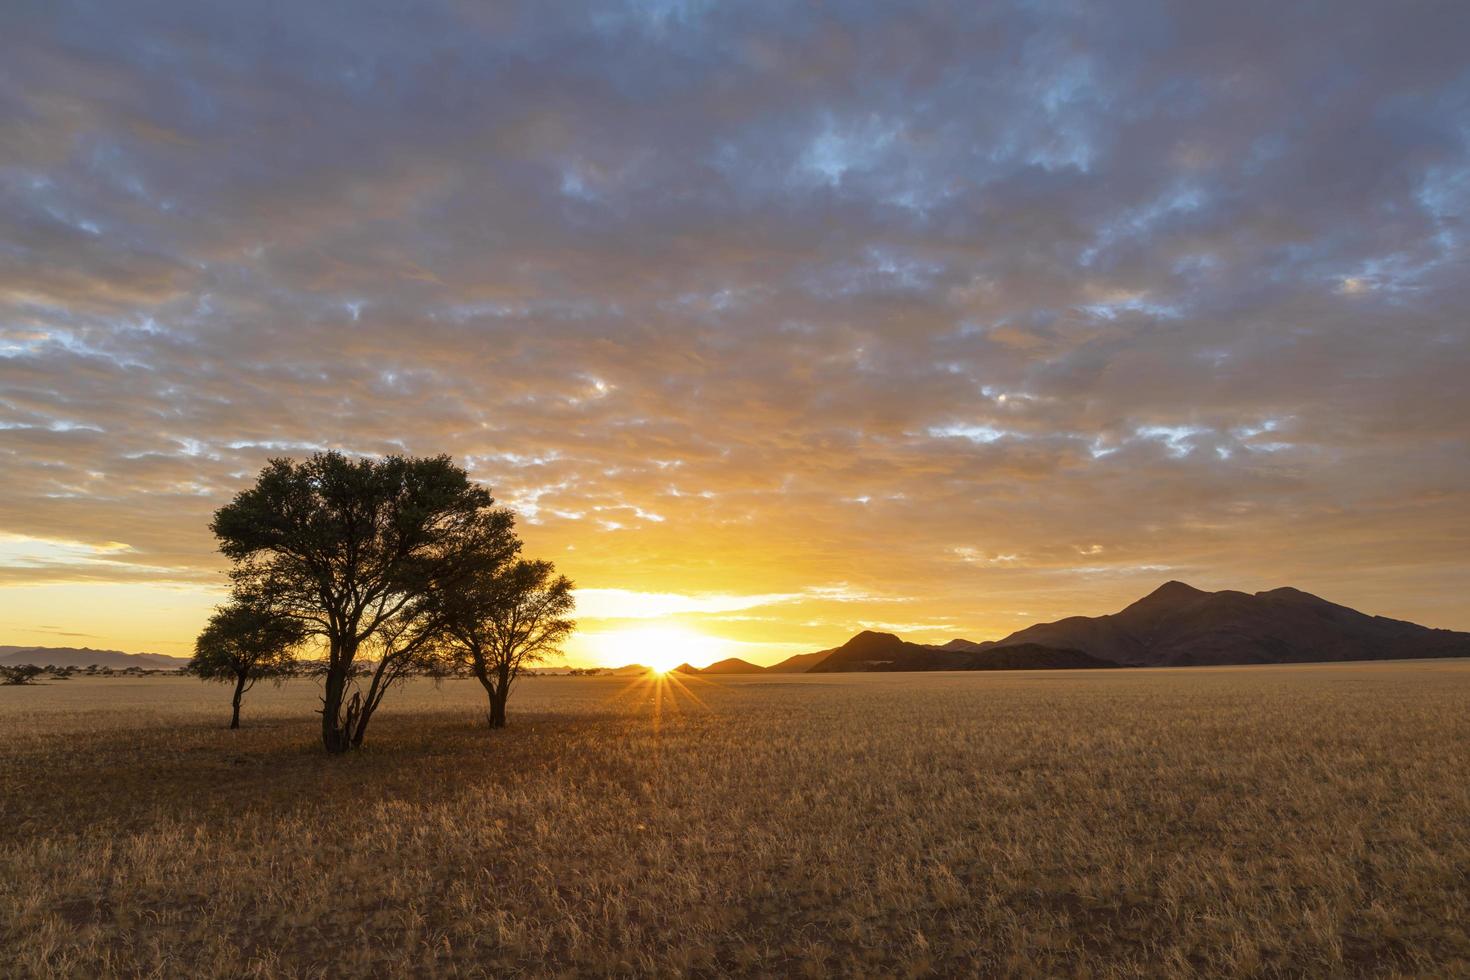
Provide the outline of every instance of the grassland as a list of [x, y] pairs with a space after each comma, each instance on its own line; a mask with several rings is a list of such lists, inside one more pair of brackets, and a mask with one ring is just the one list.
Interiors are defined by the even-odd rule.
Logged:
[[633, 685], [622, 679], [528, 678], [512, 700], [510, 729], [482, 730], [483, 699], [473, 683], [420, 684], [391, 696], [360, 755], [327, 759], [318, 749], [310, 683], [252, 691], [240, 732], [227, 731], [226, 691], [181, 678], [86, 679], [0, 691], [0, 975], [728, 974], [1311, 975], [1470, 975], [1470, 663], [993, 674], [795, 676]]

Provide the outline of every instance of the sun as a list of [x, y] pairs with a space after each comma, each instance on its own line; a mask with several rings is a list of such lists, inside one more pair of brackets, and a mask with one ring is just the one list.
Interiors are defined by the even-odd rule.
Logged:
[[659, 625], [633, 628], [608, 632], [597, 638], [599, 658], [606, 664], [613, 667], [640, 664], [660, 673], [665, 673], [686, 662], [699, 666], [717, 658], [722, 643], [715, 638], [676, 625]]

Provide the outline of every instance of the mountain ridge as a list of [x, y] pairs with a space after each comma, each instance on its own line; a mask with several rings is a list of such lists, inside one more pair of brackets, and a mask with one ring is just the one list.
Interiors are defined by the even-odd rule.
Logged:
[[1470, 656], [1470, 633], [1442, 630], [1364, 613], [1289, 586], [1249, 593], [1233, 590], [1209, 592], [1172, 580], [1116, 613], [1095, 617], [1075, 616], [1023, 628], [1001, 639], [976, 645], [984, 650], [1029, 643], [1068, 647], [1131, 666], [1217, 666], [1254, 664], [1407, 659]]
[[810, 668], [808, 673], [967, 670], [1088, 669], [1113, 668], [1119, 665], [1077, 650], [1059, 648], [1038, 644], [1024, 644], [1011, 647], [998, 655], [988, 650], [952, 649], [904, 641], [894, 634], [864, 630]]
[[130, 653], [114, 650], [88, 648], [0, 645], [0, 665], [34, 664], [38, 666], [83, 667], [93, 666], [117, 668], [139, 667], [149, 669], [182, 669], [188, 662], [187, 658], [155, 653]]

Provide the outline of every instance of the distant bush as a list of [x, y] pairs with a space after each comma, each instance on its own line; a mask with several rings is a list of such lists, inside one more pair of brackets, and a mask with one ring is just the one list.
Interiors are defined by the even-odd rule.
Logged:
[[34, 683], [34, 679], [44, 672], [44, 668], [31, 664], [0, 666], [0, 684], [11, 686], [26, 685]]

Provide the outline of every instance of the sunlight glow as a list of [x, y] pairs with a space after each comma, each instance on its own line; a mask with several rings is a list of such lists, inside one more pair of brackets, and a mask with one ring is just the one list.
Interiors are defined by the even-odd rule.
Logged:
[[594, 643], [600, 658], [607, 665], [613, 667], [641, 664], [662, 674], [686, 662], [700, 667], [718, 658], [724, 646], [719, 639], [679, 626], [662, 625], [612, 631], [595, 636]]

